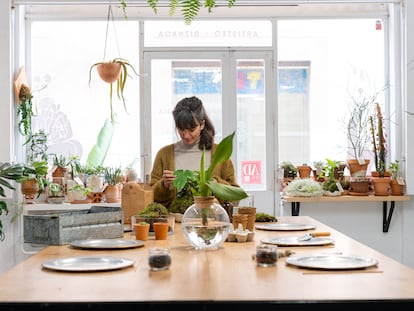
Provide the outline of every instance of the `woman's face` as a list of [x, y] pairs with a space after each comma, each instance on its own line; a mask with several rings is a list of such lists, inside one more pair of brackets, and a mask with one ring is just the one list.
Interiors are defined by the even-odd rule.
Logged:
[[202, 129], [203, 131], [204, 125], [204, 120], [202, 123], [191, 129], [187, 129], [181, 130], [183, 129], [177, 129], [180, 136], [182, 140], [185, 144], [192, 145], [199, 139]]

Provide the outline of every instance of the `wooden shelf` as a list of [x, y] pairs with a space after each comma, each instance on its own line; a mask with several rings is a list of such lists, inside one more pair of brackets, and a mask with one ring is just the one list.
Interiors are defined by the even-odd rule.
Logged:
[[[393, 213], [395, 206], [395, 202], [408, 201], [410, 200], [410, 196], [402, 195], [404, 196], [381, 196], [369, 195], [365, 196], [343, 195], [345, 196], [328, 197], [330, 196], [312, 197], [304, 197], [282, 196], [282, 201], [291, 203], [291, 216], [299, 216], [300, 208], [300, 203], [305, 202], [313, 203], [322, 202], [382, 202], [383, 208], [383, 232], [388, 232]], [[388, 202], [390, 202], [390, 209], [388, 212]]]

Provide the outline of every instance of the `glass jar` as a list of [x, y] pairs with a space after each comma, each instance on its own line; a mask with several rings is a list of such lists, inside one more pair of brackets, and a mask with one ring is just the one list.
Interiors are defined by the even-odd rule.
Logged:
[[203, 196], [194, 197], [194, 204], [188, 207], [183, 216], [182, 221], [182, 230], [185, 238], [196, 250], [209, 249], [217, 249], [227, 238], [230, 228], [230, 222], [229, 217], [225, 209], [219, 204], [214, 196], [202, 197]]
[[256, 258], [257, 266], [264, 267], [268, 267], [275, 266], [278, 258], [277, 250], [277, 246], [275, 245], [263, 244], [259, 244], [256, 248]]
[[171, 261], [170, 249], [168, 248], [150, 248], [149, 251], [148, 263], [150, 267], [151, 270], [156, 271], [165, 270], [169, 269], [172, 259]]

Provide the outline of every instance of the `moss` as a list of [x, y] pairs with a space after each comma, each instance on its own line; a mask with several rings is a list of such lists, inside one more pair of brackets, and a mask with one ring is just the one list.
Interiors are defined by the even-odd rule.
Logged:
[[157, 216], [168, 215], [169, 213], [168, 209], [162, 204], [157, 202], [153, 202], [151, 203], [150, 203], [142, 210], [137, 214], [140, 216], [147, 216], [152, 217]]
[[183, 198], [176, 197], [172, 202], [170, 206], [170, 212], [175, 213], [179, 213], [183, 214], [189, 206], [190, 206], [194, 203], [194, 199], [193, 196], [188, 196], [186, 197], [181, 197]]

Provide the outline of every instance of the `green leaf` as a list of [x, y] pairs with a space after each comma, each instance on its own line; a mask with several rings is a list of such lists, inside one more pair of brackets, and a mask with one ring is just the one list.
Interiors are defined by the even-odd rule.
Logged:
[[222, 200], [235, 201], [243, 199], [247, 197], [248, 196], [246, 192], [240, 187], [237, 187], [220, 183], [212, 181], [210, 181], [206, 183], [206, 184], [213, 193], [215, 197]]
[[211, 160], [210, 165], [206, 173], [206, 180], [209, 180], [216, 166], [224, 162], [229, 159], [232, 153], [233, 149], [233, 138], [235, 134], [235, 132], [233, 132], [233, 133], [229, 135], [222, 140], [217, 147], [217, 148], [212, 156]]
[[87, 167], [91, 168], [99, 166], [102, 166], [105, 159], [112, 140], [114, 129], [113, 123], [106, 119], [104, 125], [101, 129], [98, 135], [96, 143], [91, 150], [87, 158], [86, 165]]

